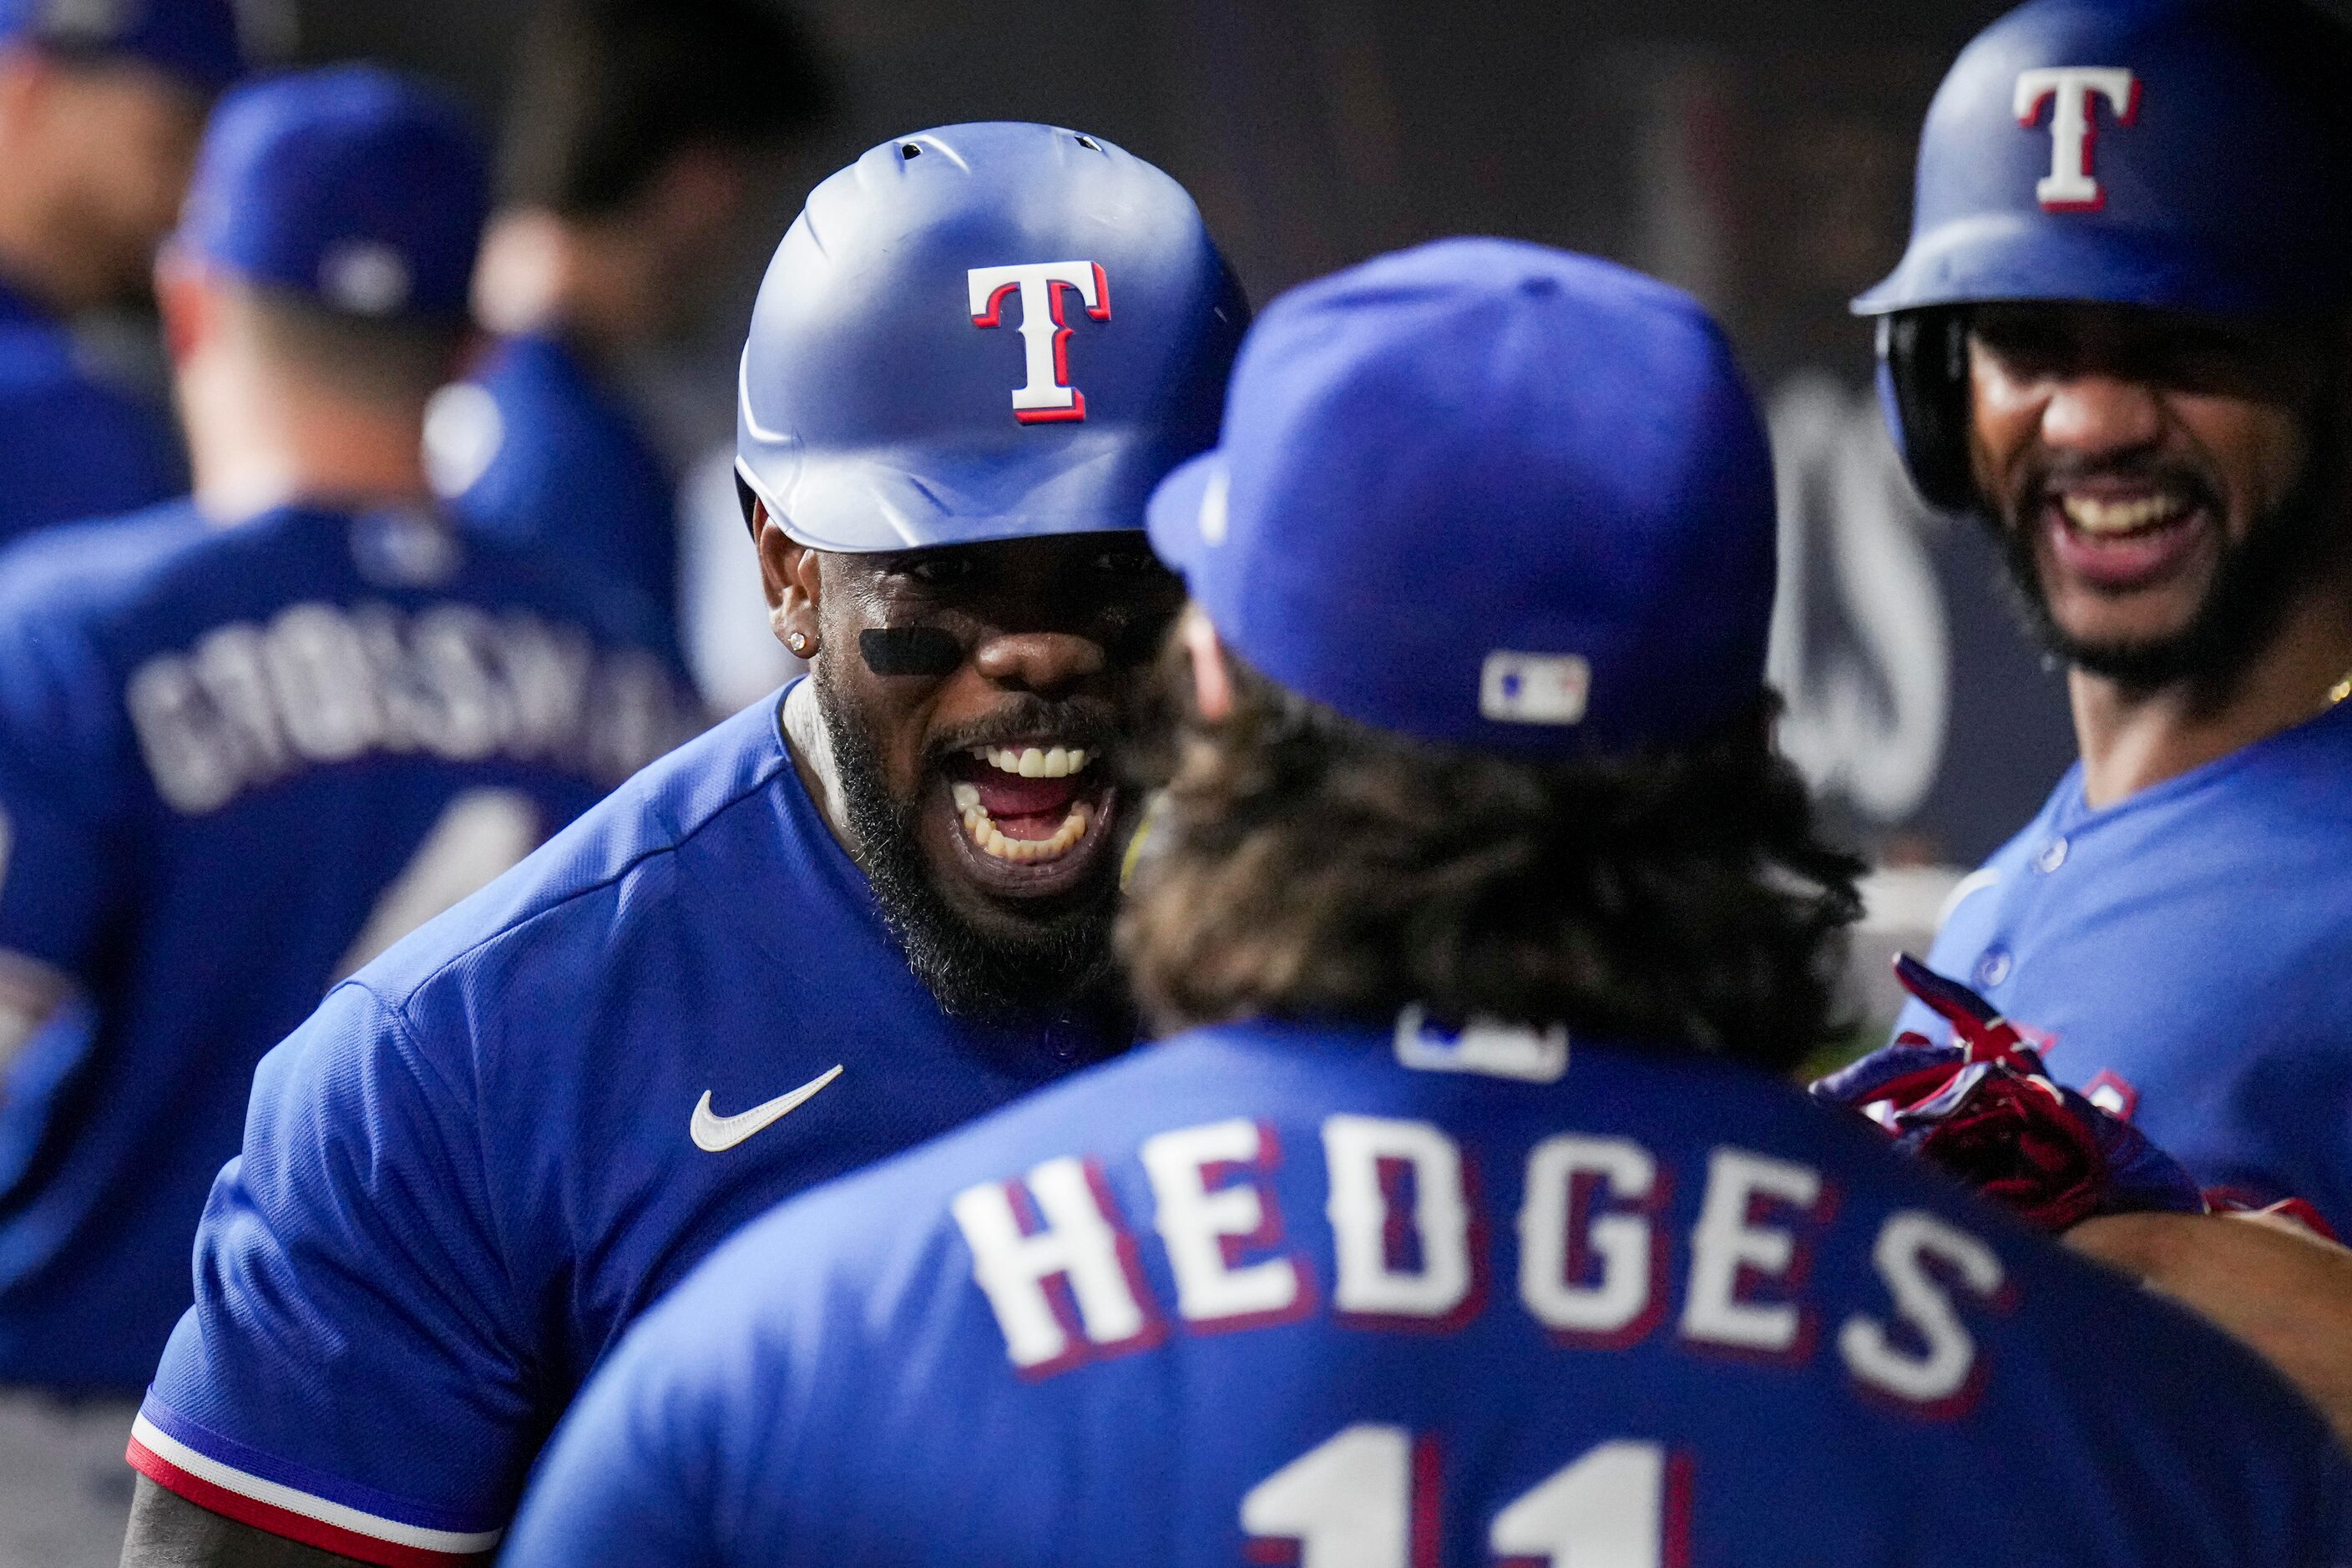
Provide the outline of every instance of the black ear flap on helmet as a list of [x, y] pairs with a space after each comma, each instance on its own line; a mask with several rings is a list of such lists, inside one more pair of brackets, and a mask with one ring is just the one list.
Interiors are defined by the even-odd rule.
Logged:
[[1878, 320], [1879, 391], [1891, 432], [1916, 489], [1930, 505], [1948, 511], [1971, 510], [1979, 505], [1969, 460], [1967, 340], [1968, 314], [1964, 308], [1926, 308], [1892, 313]]

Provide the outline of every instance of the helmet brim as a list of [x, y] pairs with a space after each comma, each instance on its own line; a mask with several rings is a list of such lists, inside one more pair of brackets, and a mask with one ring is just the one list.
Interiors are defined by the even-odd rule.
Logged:
[[2257, 265], [2219, 267], [2210, 244], [2188, 244], [2179, 236], [2113, 225], [2090, 225], [2059, 232], [2022, 214], [1990, 214], [1944, 224], [1916, 239], [1893, 274], [1851, 303], [1852, 312], [1864, 318], [1937, 306], [2011, 301], [2107, 303], [2222, 316], [2263, 318], [2339, 309], [2340, 284], [2277, 278], [2273, 269]]
[[1056, 441], [1052, 449], [1013, 455], [997, 447], [962, 451], [926, 443], [798, 457], [786, 481], [776, 484], [740, 459], [737, 470], [795, 542], [817, 550], [845, 553], [882, 552], [998, 542], [1029, 537], [1140, 530], [1153, 485], [1184, 453], [1167, 449], [1168, 443], [1129, 431], [1107, 430]]

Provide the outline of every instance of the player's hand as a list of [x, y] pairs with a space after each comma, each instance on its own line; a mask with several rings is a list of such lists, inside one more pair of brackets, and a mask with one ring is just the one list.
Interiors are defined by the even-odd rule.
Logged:
[[1815, 1099], [1861, 1113], [1892, 1134], [1899, 1150], [1939, 1166], [2040, 1228], [2057, 1233], [2093, 1215], [2140, 1212], [2204, 1213], [2205, 1201], [2189, 1173], [2130, 1125], [2050, 1079], [2036, 1050], [1980, 996], [1904, 954], [1895, 963], [1904, 987], [1952, 1025], [1955, 1043], [1940, 1046], [1914, 1032], [1811, 1086]]

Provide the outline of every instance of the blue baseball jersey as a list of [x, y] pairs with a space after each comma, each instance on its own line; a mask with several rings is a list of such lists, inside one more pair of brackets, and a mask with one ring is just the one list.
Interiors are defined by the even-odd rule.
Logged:
[[761, 1219], [644, 1321], [582, 1399], [543, 1467], [503, 1561], [516, 1568], [1091, 1564], [1434, 1568], [1439, 1564], [2115, 1564], [2337, 1563], [2352, 1542], [2352, 1470], [2320, 1419], [2256, 1359], [2168, 1306], [2027, 1233], [1779, 1082], [1723, 1065], [1491, 1028], [1447, 1038], [1408, 1016], [1389, 1034], [1260, 1024], [1200, 1032], [1103, 1068]]
[[212, 1179], [236, 1149], [254, 1065], [345, 974], [400, 934], [497, 874], [678, 737], [690, 700], [635, 595], [466, 542], [430, 514], [285, 509], [220, 529], [183, 501], [122, 520], [48, 529], [0, 556], [0, 1384], [136, 1394], [191, 1298], [190, 1243]]
[[42, 526], [132, 510], [165, 500], [186, 489], [181, 445], [165, 412], [100, 380], [83, 365], [68, 332], [5, 285], [0, 283], [0, 544]]
[[459, 446], [477, 448], [470, 457], [454, 453], [449, 460], [480, 471], [449, 502], [460, 517], [486, 535], [523, 549], [557, 551], [630, 583], [674, 621], [677, 596], [677, 487], [674, 478], [617, 394], [603, 384], [572, 349], [552, 335], [525, 334], [501, 341], [471, 384], [488, 395], [488, 405], [453, 404], [465, 428], [455, 438]]
[[644, 772], [510, 875], [348, 982], [258, 1069], [242, 1158], [221, 1174], [197, 1238], [198, 1301], [173, 1337], [138, 1425], [134, 1460], [151, 1477], [218, 1512], [369, 1562], [402, 1565], [467, 1556], [493, 1545], [542, 1440], [590, 1369], [646, 1306], [733, 1231], [782, 1198], [962, 1123], [1121, 1044], [1079, 1025], [987, 1026], [946, 1016], [908, 966], [864, 876], [839, 846], [800, 781], [768, 700]]
[[[1965, 884], [1928, 956], [1933, 968], [1975, 987], [2044, 1047], [2052, 1075], [2132, 1121], [2206, 1184], [2261, 1204], [2296, 1195], [2311, 1201], [2340, 1233], [2352, 1237], [2352, 703], [2095, 811], [2085, 803], [2079, 766], [2065, 775], [2039, 816]], [[1944, 1040], [1943, 1022], [1914, 1002], [1897, 1024]]]

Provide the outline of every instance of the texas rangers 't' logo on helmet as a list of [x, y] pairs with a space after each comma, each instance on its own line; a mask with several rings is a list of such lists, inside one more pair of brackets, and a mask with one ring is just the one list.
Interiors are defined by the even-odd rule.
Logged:
[[1076, 289], [1089, 319], [1107, 322], [1111, 315], [1108, 284], [1102, 266], [1088, 260], [1073, 260], [972, 268], [968, 273], [970, 310], [974, 327], [998, 327], [1004, 296], [1017, 288], [1020, 296], [1026, 382], [1011, 395], [1015, 419], [1024, 423], [1084, 420], [1087, 416], [1084, 394], [1070, 384], [1066, 345], [1071, 333], [1064, 316], [1064, 289]]
[[2094, 174], [2093, 153], [2096, 133], [2092, 99], [2105, 99], [2117, 124], [2128, 126], [2137, 119], [2140, 95], [2138, 79], [2127, 68], [2030, 68], [2018, 74], [2012, 108], [2020, 124], [2030, 129], [2039, 121], [2042, 104], [2051, 103], [2050, 132], [2053, 146], [2051, 174], [2037, 182], [2034, 192], [2041, 205], [2050, 211], [2095, 211], [2105, 206], [2105, 195]]

